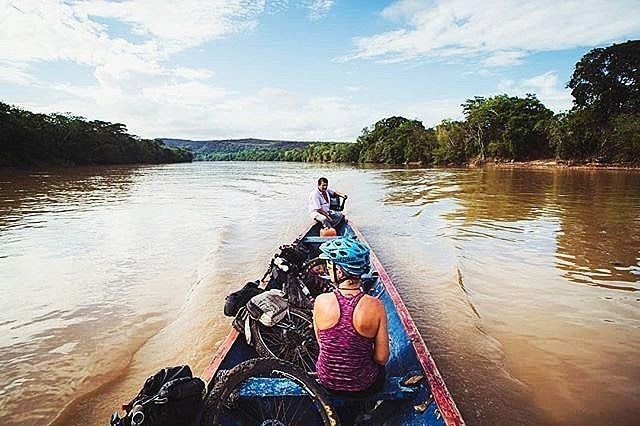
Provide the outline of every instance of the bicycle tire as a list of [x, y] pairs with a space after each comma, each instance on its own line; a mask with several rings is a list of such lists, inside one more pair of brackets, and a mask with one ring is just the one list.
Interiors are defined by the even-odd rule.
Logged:
[[[205, 400], [203, 415], [200, 426], [208, 426], [224, 424], [243, 425], [300, 425], [309, 426], [316, 424], [339, 426], [340, 422], [335, 409], [332, 405], [326, 391], [310, 376], [289, 362], [274, 358], [256, 358], [241, 363], [236, 366], [216, 382], [210, 393]], [[244, 398], [240, 396], [239, 389], [246, 380], [253, 377], [286, 378], [297, 384], [300, 388], [304, 390], [307, 396], [290, 396], [266, 395]], [[287, 402], [300, 405], [293, 412], [284, 406]], [[275, 405], [279, 403], [284, 405]]]
[[315, 366], [319, 353], [319, 348], [313, 327], [312, 315], [308, 312], [300, 309], [290, 307], [286, 316], [277, 324], [271, 327], [267, 327], [258, 321], [251, 321], [251, 330], [254, 347], [260, 356], [283, 359], [293, 363], [307, 372], [315, 371]]

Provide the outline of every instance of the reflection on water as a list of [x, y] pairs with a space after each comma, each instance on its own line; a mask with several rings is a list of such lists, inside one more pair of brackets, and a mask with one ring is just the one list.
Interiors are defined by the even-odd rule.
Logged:
[[[468, 398], [460, 404], [465, 407], [468, 420], [489, 423], [496, 418], [504, 420], [505, 409], [495, 406], [497, 389], [519, 395], [524, 399], [512, 398], [499, 404], [516, 404], [509, 410], [515, 423], [603, 424], [615, 419], [621, 424], [633, 424], [640, 401], [640, 367], [636, 358], [640, 344], [638, 299], [636, 295], [640, 287], [640, 175], [636, 173], [592, 171], [458, 170], [439, 171], [404, 170], [387, 172], [385, 202], [405, 211], [411, 241], [423, 238], [430, 247], [424, 250], [424, 258], [430, 269], [424, 276], [443, 276], [442, 282], [455, 284], [458, 293], [449, 286], [431, 282], [428, 291], [409, 278], [406, 291], [420, 300], [439, 299], [446, 336], [464, 336], [464, 343], [457, 344], [433, 338], [430, 343], [437, 353], [443, 344], [449, 346], [439, 361], [455, 376], [450, 386]], [[477, 365], [486, 373], [493, 370], [490, 386], [485, 387], [478, 381], [469, 384], [454, 371]], [[394, 263], [404, 272], [415, 270], [416, 265], [394, 257]], [[419, 315], [423, 325], [434, 322]], [[476, 328], [476, 336], [468, 336], [468, 330]], [[464, 368], [457, 357], [467, 357]]]
[[244, 282], [259, 276], [277, 246], [291, 240], [307, 225], [306, 197], [319, 175], [327, 175], [336, 189], [349, 193], [348, 216], [359, 225], [392, 275], [468, 424], [632, 424], [640, 413], [640, 366], [636, 359], [640, 346], [640, 173], [598, 171], [357, 169], [352, 167], [272, 163], [198, 163], [177, 165], [0, 172], [0, 424], [41, 424], [50, 421], [67, 405], [57, 424], [103, 424], [111, 412], [136, 392], [146, 376], [165, 365], [190, 363], [196, 372], [203, 370], [213, 351], [231, 327], [222, 314], [223, 296]]
[[[560, 229], [554, 232], [557, 261], [556, 266], [566, 272], [566, 278], [574, 282], [606, 286], [608, 281], [622, 284], [617, 288], [637, 291], [640, 278], [639, 257], [640, 247], [640, 181], [636, 173], [580, 170], [576, 171], [561, 170], [553, 172], [542, 170], [490, 169], [486, 170], [457, 170], [449, 171], [429, 170], [393, 171], [385, 173], [390, 192], [383, 198], [386, 203], [416, 206], [418, 210], [412, 216], [420, 215], [426, 206], [439, 201], [456, 203], [457, 207], [442, 215], [452, 224], [450, 238], [463, 239], [475, 237], [497, 239], [505, 238], [511, 242], [529, 240], [518, 235], [528, 231], [526, 224], [538, 220], [559, 224]], [[525, 221], [521, 226], [518, 221]]]
[[70, 212], [76, 210], [82, 211], [106, 203], [117, 201], [119, 197], [125, 196], [132, 183], [133, 169], [126, 167], [108, 169], [103, 168], [51, 169], [47, 171], [34, 171], [30, 172], [6, 170], [0, 174], [0, 197], [0, 231], [8, 229], [12, 225], [33, 228], [41, 226], [46, 221], [39, 219], [42, 214], [50, 214]]
[[561, 230], [558, 234], [557, 266], [566, 272], [565, 276], [571, 281], [630, 291], [638, 291], [640, 278], [639, 256], [640, 252], [640, 189], [636, 177], [628, 174], [608, 174], [600, 176], [592, 172], [578, 175], [571, 175], [555, 183], [554, 191], [564, 195], [557, 198], [561, 209], [558, 214], [561, 218]]

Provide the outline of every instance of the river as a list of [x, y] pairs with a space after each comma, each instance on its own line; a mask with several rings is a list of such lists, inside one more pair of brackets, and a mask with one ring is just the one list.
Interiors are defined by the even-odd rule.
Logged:
[[490, 169], [396, 169], [288, 163], [199, 162], [190, 164], [0, 171], [0, 424], [105, 424], [111, 412], [134, 395], [147, 376], [163, 366], [187, 363], [199, 374], [230, 329], [230, 320], [222, 315], [224, 296], [247, 281], [260, 277], [277, 246], [292, 241], [308, 224], [305, 199], [320, 175], [330, 178], [330, 186], [349, 194], [347, 214], [361, 229], [393, 278], [468, 424], [635, 424], [640, 410], [640, 173], [626, 171]]

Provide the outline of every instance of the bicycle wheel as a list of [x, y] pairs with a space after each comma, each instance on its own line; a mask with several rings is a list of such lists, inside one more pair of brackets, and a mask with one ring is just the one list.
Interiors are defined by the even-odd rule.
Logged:
[[314, 297], [321, 293], [330, 292], [335, 288], [330, 278], [328, 278], [328, 272], [326, 266], [326, 260], [316, 257], [303, 264], [300, 274], [301, 278]]
[[289, 361], [308, 372], [315, 371], [315, 366], [319, 353], [319, 347], [314, 333], [312, 316], [306, 311], [290, 307], [287, 315], [278, 323], [271, 327], [266, 326], [258, 321], [251, 321], [251, 331], [255, 349], [260, 356], [277, 358]]
[[[339, 425], [340, 421], [324, 389], [312, 378], [289, 362], [273, 358], [257, 358], [243, 362], [232, 369], [217, 382], [206, 399], [201, 426], [224, 425], [262, 425], [267, 426], [302, 425], [306, 426], [317, 425]], [[252, 380], [260, 380], [260, 385], [251, 387]]]

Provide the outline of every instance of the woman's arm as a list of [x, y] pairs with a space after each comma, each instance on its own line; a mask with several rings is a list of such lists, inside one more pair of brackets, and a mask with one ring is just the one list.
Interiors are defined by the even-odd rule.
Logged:
[[313, 312], [312, 315], [314, 331], [316, 339], [317, 340], [319, 340], [318, 337], [317, 317], [319, 315], [318, 310], [319, 312], [319, 307], [318, 298], [316, 298], [313, 308]]
[[390, 357], [389, 348], [389, 340], [387, 324], [387, 318], [386, 311], [382, 302], [378, 300], [378, 315], [379, 319], [378, 328], [374, 340], [374, 347], [373, 358], [376, 363], [380, 365], [385, 365]]

